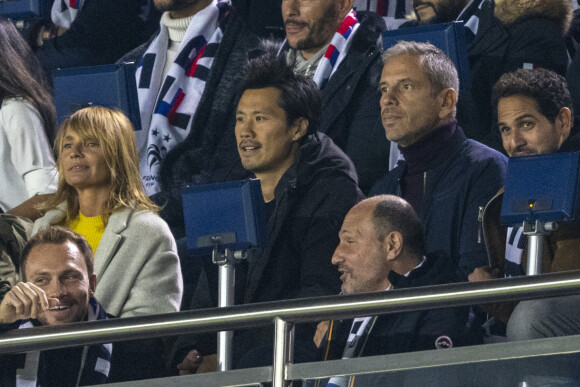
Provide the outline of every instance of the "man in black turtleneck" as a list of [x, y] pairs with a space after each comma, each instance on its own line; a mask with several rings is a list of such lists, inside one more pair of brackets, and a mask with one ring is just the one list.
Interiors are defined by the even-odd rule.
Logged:
[[479, 207], [484, 206], [503, 184], [507, 160], [505, 156], [475, 141], [466, 138], [461, 128], [456, 125], [455, 114], [459, 84], [456, 70], [450, 59], [440, 50], [428, 43], [400, 42], [383, 53], [384, 65], [380, 81], [381, 101], [381, 116], [387, 139], [396, 142], [405, 159], [371, 189], [371, 195], [382, 194], [396, 194], [409, 202], [421, 218], [424, 227], [427, 253], [442, 251], [449, 257], [449, 268], [457, 273], [457, 281], [465, 281], [474, 268], [488, 263], [485, 247], [480, 241], [478, 222]]

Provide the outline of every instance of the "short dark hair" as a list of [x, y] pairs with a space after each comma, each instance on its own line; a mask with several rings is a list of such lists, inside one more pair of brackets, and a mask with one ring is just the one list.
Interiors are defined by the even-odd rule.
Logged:
[[285, 111], [289, 125], [293, 124], [300, 117], [307, 119], [309, 123], [307, 135], [315, 133], [319, 127], [321, 108], [321, 101], [320, 92], [316, 84], [308, 77], [295, 73], [292, 66], [287, 64], [285, 55], [268, 52], [263, 55], [249, 61], [245, 69], [242, 85], [242, 92], [251, 89], [260, 89], [274, 87], [280, 91], [280, 106]]
[[87, 272], [89, 277], [93, 275], [93, 252], [85, 237], [67, 228], [60, 226], [51, 226], [49, 227], [41, 228], [37, 233], [28, 240], [22, 251], [20, 258], [21, 271], [23, 280], [26, 281], [26, 263], [31, 250], [38, 245], [47, 244], [54, 244], [59, 245], [70, 241], [71, 243], [75, 244], [84, 258], [87, 268]]
[[390, 232], [396, 231], [402, 234], [405, 249], [415, 256], [420, 257], [424, 255], [425, 244], [424, 240], [423, 229], [421, 222], [411, 205], [403, 199], [399, 197], [391, 195], [380, 195], [373, 198], [377, 203], [372, 216], [372, 220], [378, 239], [381, 243]]
[[539, 112], [544, 116], [553, 124], [563, 106], [572, 110], [572, 100], [564, 77], [552, 71], [541, 68], [531, 70], [521, 69], [508, 73], [502, 75], [493, 87], [492, 94], [492, 104], [496, 112], [495, 116], [497, 121], [497, 107], [500, 99], [515, 96], [519, 96], [532, 98], [536, 102]]

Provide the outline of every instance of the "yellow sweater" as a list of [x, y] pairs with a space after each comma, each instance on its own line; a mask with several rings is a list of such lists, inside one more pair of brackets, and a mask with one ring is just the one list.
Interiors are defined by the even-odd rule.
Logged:
[[95, 254], [105, 229], [101, 216], [87, 217], [79, 212], [78, 217], [74, 219], [70, 222], [69, 226], [72, 230], [85, 237], [92, 249]]

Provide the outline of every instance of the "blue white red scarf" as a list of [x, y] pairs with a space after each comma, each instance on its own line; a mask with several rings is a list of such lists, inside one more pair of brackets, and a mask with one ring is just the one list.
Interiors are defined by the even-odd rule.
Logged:
[[161, 79], [166, 59], [169, 40], [168, 28], [162, 24], [159, 34], [149, 47], [141, 60], [136, 73], [141, 121], [143, 130], [136, 132], [141, 174], [145, 191], [150, 196], [160, 191], [159, 178], [160, 165], [167, 153], [186, 138], [190, 131], [192, 120], [200, 101], [223, 35], [221, 25], [230, 10], [230, 1], [213, 0], [211, 4], [194, 16], [187, 29], [178, 54], [164, 80]]
[[[77, 382], [76, 385], [80, 384], [81, 380], [87, 381], [91, 384], [96, 384], [107, 378], [110, 370], [110, 364], [112, 353], [112, 343], [87, 346], [83, 347], [82, 357], [79, 361], [79, 370], [65, 370], [62, 372], [78, 372]], [[39, 369], [45, 369], [41, 366], [41, 351], [27, 352], [24, 369], [17, 369], [16, 386], [21, 387], [36, 386], [38, 381], [42, 383], [48, 383], [41, 373], [39, 376]], [[108, 319], [107, 315], [102, 306], [92, 297], [89, 300], [89, 305], [87, 315], [87, 321], [91, 321], [104, 320]], [[17, 329], [23, 329], [30, 328], [34, 326], [30, 320], [21, 324]]]
[[313, 80], [319, 87], [321, 89], [323, 89], [328, 81], [340, 64], [346, 55], [352, 43], [352, 38], [359, 25], [355, 11], [351, 10], [345, 18], [334, 35], [329, 46], [326, 51], [324, 57], [322, 58], [314, 75]]
[[51, 18], [53, 23], [59, 27], [70, 28], [70, 26], [76, 17], [79, 11], [84, 4], [84, 0], [55, 0], [52, 7], [51, 12]]

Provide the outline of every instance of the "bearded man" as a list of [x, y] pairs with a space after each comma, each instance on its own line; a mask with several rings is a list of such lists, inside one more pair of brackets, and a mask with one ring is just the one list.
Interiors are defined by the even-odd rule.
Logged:
[[294, 66], [295, 72], [312, 78], [321, 91], [322, 101], [321, 121], [319, 131], [329, 136], [353, 161], [359, 178], [359, 185], [365, 194], [375, 181], [386, 172], [388, 156], [388, 143], [384, 136], [380, 119], [378, 84], [382, 67], [380, 56], [381, 50], [378, 41], [386, 27], [383, 19], [374, 12], [353, 12], [353, 0], [315, 0], [306, 2], [297, 0], [283, 0], [281, 9], [286, 32], [286, 40], [282, 51], [286, 56], [288, 63]]

